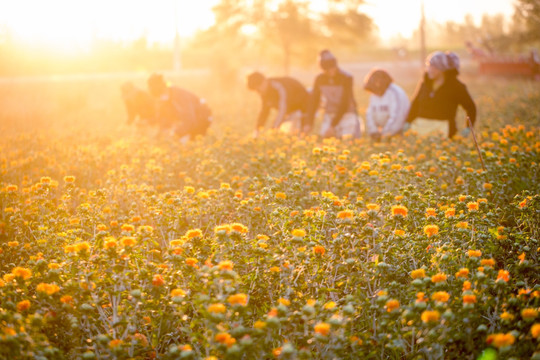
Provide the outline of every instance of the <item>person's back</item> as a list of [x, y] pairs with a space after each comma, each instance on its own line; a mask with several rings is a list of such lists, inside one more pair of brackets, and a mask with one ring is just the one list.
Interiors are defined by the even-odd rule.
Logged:
[[297, 80], [291, 77], [272, 77], [268, 79], [271, 85], [273, 85], [265, 95], [261, 95], [262, 99], [272, 105], [272, 107], [277, 109], [279, 106], [279, 94], [277, 88], [275, 87], [282, 86], [286, 94], [287, 114], [297, 111], [307, 112], [309, 100], [309, 93], [305, 87]]

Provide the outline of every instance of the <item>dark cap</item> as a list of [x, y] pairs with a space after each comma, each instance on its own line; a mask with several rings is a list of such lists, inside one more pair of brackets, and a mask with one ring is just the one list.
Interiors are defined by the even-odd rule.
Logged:
[[389, 87], [393, 80], [389, 74], [385, 70], [379, 69], [372, 69], [366, 76], [364, 80], [364, 89], [373, 93], [381, 97], [386, 91], [388, 87]]
[[320, 67], [324, 70], [328, 70], [337, 67], [337, 60], [333, 54], [328, 50], [325, 49], [320, 52], [319, 57], [319, 63]]
[[252, 73], [247, 76], [247, 87], [251, 90], [255, 90], [259, 89], [261, 85], [264, 81], [265, 80], [265, 76], [261, 73], [256, 71]]

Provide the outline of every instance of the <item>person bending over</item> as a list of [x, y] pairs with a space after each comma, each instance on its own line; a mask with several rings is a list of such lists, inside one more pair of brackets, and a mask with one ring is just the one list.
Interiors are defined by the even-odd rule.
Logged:
[[272, 108], [277, 110], [277, 115], [271, 127], [289, 133], [299, 133], [302, 129], [308, 105], [309, 98], [309, 94], [305, 87], [296, 79], [289, 77], [272, 77], [268, 78], [259, 72], [254, 72], [247, 76], [247, 85], [249, 89], [258, 92], [262, 101], [262, 105], [259, 114], [254, 134], [255, 138], [264, 127]]
[[164, 130], [170, 130], [182, 139], [183, 142], [189, 139], [193, 140], [197, 135], [205, 135], [212, 120], [211, 111], [204, 99], [200, 99], [199, 97], [188, 91], [175, 86], [168, 86], [165, 82], [162, 75], [158, 74], [152, 74], [148, 80], [148, 87], [150, 94], [157, 100], [157, 119], [160, 127]]

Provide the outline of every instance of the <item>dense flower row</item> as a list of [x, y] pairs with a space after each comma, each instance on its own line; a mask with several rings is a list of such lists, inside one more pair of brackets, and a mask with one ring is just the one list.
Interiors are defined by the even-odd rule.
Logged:
[[540, 132], [522, 127], [507, 127], [498, 132], [479, 134], [487, 171], [483, 172], [476, 152], [470, 141], [404, 136], [390, 145], [344, 140], [318, 142], [316, 138], [292, 138], [276, 134], [256, 140], [242, 140], [233, 135], [184, 146], [168, 142], [157, 143], [146, 139], [83, 139], [67, 148], [44, 138], [13, 137], [2, 149], [0, 204], [0, 358], [156, 358], [165, 359], [188, 358], [214, 359], [255, 358], [476, 358], [482, 352], [496, 351], [503, 357], [528, 358], [538, 356], [540, 331], [538, 270], [540, 191]]

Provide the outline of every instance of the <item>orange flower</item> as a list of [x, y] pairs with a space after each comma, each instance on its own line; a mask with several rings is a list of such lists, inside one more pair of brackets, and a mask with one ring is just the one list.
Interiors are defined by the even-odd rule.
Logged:
[[123, 340], [119, 339], [114, 339], [109, 342], [109, 347], [113, 349], [117, 348], [123, 345]]
[[133, 237], [123, 237], [122, 239], [121, 237], [120, 244], [124, 247], [132, 247], [136, 245], [137, 243], [136, 239]]
[[481, 257], [482, 253], [480, 250], [468, 250], [467, 254], [468, 254], [469, 257], [473, 257], [473, 258], [477, 257]]
[[90, 247], [90, 244], [87, 242], [82, 242], [74, 245], [77, 252], [82, 252], [89, 251]]
[[121, 226], [121, 230], [124, 232], [132, 232], [136, 229], [135, 228], [133, 225], [129, 224], [124, 224]]
[[456, 278], [462, 277], [467, 278], [469, 273], [469, 269], [467, 268], [462, 268], [455, 274]]
[[337, 218], [340, 219], [352, 219], [354, 216], [354, 212], [351, 210], [344, 210], [337, 213]]
[[435, 311], [425, 310], [427, 311], [423, 311], [421, 315], [421, 320], [425, 323], [433, 323], [438, 322], [440, 318], [440, 314], [438, 311], [434, 310]]
[[203, 235], [201, 230], [199, 229], [192, 229], [194, 230], [189, 230], [187, 231], [185, 236], [189, 239], [195, 238], [198, 237], [202, 237]]
[[471, 288], [471, 282], [467, 280], [468, 281], [464, 281], [462, 290], [465, 291], [472, 289]]
[[234, 223], [230, 225], [232, 230], [240, 233], [243, 234], [247, 233], [249, 231], [247, 227], [242, 224], [238, 223]]
[[164, 279], [163, 278], [160, 274], [157, 274], [153, 276], [153, 278], [152, 282], [153, 286], [159, 287], [164, 285], [165, 283]]
[[111, 249], [116, 247], [117, 245], [116, 239], [113, 237], [108, 237], [104, 239], [104, 248], [107, 249]]
[[437, 213], [435, 208], [427, 208], [425, 214], [426, 218], [431, 217], [436, 217], [437, 215]]
[[231, 335], [225, 332], [223, 332], [215, 335], [214, 340], [222, 344], [225, 344], [232, 338]]
[[232, 305], [237, 305], [246, 306], [248, 301], [247, 295], [242, 293], [238, 293], [240, 294], [235, 294], [228, 297], [228, 302]]
[[501, 281], [508, 282], [510, 277], [509, 272], [506, 270], [499, 270], [498, 275], [496, 281], [497, 282]]
[[404, 206], [400, 205], [395, 205], [391, 207], [391, 210], [392, 216], [399, 216], [406, 217], [408, 213], [408, 209]]
[[73, 302], [73, 297], [69, 295], [65, 295], [60, 298], [60, 301], [65, 304], [72, 304]]
[[473, 212], [478, 211], [479, 207], [479, 206], [478, 202], [469, 202], [468, 204], [467, 202], [467, 207], [469, 211], [469, 212]]
[[436, 225], [426, 225], [424, 228], [424, 233], [429, 237], [431, 237], [438, 234], [439, 230], [439, 227]]
[[524, 320], [533, 320], [538, 316], [538, 312], [536, 309], [530, 308], [526, 308], [521, 311], [521, 315]]
[[432, 297], [432, 300], [440, 302], [445, 303], [449, 300], [450, 296], [446, 291], [440, 291], [433, 293], [431, 299]]
[[400, 304], [398, 300], [392, 299], [387, 301], [385, 306], [387, 310], [387, 312], [391, 312], [394, 310], [399, 308]]
[[531, 334], [533, 338], [538, 339], [540, 336], [540, 323], [535, 323], [531, 328]]
[[330, 330], [330, 324], [323, 322], [318, 322], [314, 327], [314, 332], [323, 336], [327, 336], [329, 334]]
[[21, 279], [25, 280], [29, 279], [32, 275], [32, 271], [29, 269], [21, 267], [14, 267], [11, 272], [14, 276], [18, 278], [23, 278]]
[[489, 259], [482, 259], [480, 262], [480, 263], [482, 266], [493, 267], [495, 264], [495, 260], [491, 258]]
[[16, 306], [17, 310], [17, 311], [22, 312], [29, 309], [31, 305], [30, 301], [28, 300], [23, 300], [19, 302], [18, 302]]
[[431, 277], [431, 281], [434, 283], [438, 283], [446, 281], [447, 277], [447, 275], [443, 273], [439, 273], [435, 275], [434, 275]]
[[195, 258], [190, 258], [192, 257], [185, 259], [185, 263], [189, 266], [195, 267], [198, 262], [199, 261]]
[[492, 343], [495, 347], [499, 348], [507, 346], [511, 346], [515, 341], [515, 337], [510, 333], [502, 334], [504, 333], [500, 333], [496, 334], [492, 334], [494, 335], [492, 338]]
[[469, 294], [465, 294], [464, 296], [463, 294], [463, 304], [473, 304], [477, 302], [477, 300], [476, 295]]
[[445, 211], [445, 217], [447, 218], [454, 217], [455, 215], [455, 208], [450, 208]]
[[368, 210], [378, 211], [380, 210], [380, 206], [378, 204], [372, 203], [368, 203], [366, 206]]
[[224, 260], [226, 261], [222, 261], [218, 264], [218, 268], [222, 271], [228, 271], [233, 269], [234, 265], [234, 263], [233, 262], [229, 260]]
[[313, 248], [313, 253], [316, 255], [324, 255], [326, 250], [325, 249], [323, 246], [318, 245]]
[[283, 200], [287, 198], [287, 195], [285, 193], [281, 192], [277, 192], [275, 195], [275, 198], [278, 199], [283, 199]]
[[75, 177], [73, 176], [66, 176], [62, 179], [67, 183], [73, 183], [75, 181]]

